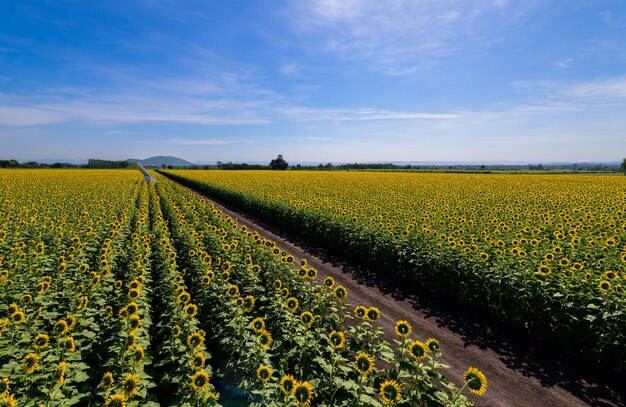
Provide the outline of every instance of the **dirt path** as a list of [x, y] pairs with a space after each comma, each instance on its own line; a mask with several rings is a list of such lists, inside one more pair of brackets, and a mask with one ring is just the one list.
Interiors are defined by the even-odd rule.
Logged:
[[245, 225], [265, 238], [275, 241], [279, 247], [294, 255], [296, 259], [306, 258], [310, 266], [318, 269], [318, 280], [332, 275], [336, 282], [345, 286], [349, 293], [347, 303], [354, 305], [377, 306], [381, 311], [381, 323], [391, 340], [396, 321], [402, 319], [409, 321], [413, 328], [413, 336], [419, 339], [437, 338], [441, 343], [444, 363], [450, 366], [447, 372], [448, 377], [456, 383], [461, 383], [464, 371], [470, 366], [479, 368], [487, 376], [489, 389], [484, 397], [471, 397], [478, 406], [517, 407], [531, 407], [626, 406], [626, 385], [623, 379], [597, 378], [583, 367], [567, 365], [545, 351], [541, 352], [531, 345], [519, 340], [508, 338], [506, 334], [490, 328], [479, 322], [468, 321], [414, 296], [408, 295], [395, 287], [389, 287], [359, 266], [343, 262], [319, 247], [312, 247], [295, 236], [291, 236], [244, 213], [226, 207], [217, 201], [192, 191], [213, 204], [227, 215], [238, 219], [240, 225]]

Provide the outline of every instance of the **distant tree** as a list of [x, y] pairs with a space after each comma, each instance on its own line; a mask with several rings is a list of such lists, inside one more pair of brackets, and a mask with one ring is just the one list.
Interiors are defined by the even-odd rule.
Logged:
[[271, 160], [271, 161], [269, 165], [271, 169], [276, 170], [286, 170], [288, 167], [288, 163], [286, 162], [281, 154], [279, 154], [276, 159]]
[[221, 161], [217, 161], [217, 163], [216, 164], [218, 169], [222, 169], [223, 167], [223, 163]]
[[626, 174], [626, 158], [624, 158], [620, 166], [620, 170], [625, 176]]

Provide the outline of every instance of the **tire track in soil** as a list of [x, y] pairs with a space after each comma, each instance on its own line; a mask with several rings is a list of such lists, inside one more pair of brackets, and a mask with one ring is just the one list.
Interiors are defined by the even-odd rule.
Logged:
[[310, 266], [316, 268], [320, 282], [327, 276], [331, 276], [348, 290], [347, 304], [355, 305], [376, 306], [381, 310], [381, 318], [378, 322], [385, 330], [386, 340], [393, 343], [395, 322], [402, 319], [409, 321], [413, 328], [412, 337], [423, 340], [433, 337], [440, 341], [443, 353], [442, 362], [450, 367], [444, 373], [459, 386], [463, 381], [463, 374], [469, 366], [477, 367], [486, 375], [488, 382], [488, 392], [482, 397], [468, 396], [477, 406], [492, 407], [572, 407], [595, 406], [599, 407], [626, 406], [626, 387], [623, 377], [601, 377], [576, 363], [559, 361], [559, 357], [551, 354], [549, 349], [532, 345], [521, 338], [514, 338], [504, 332], [491, 328], [482, 321], [472, 321], [446, 310], [445, 304], [432, 304], [414, 295], [406, 295], [407, 288], [390, 286], [373, 272], [365, 270], [363, 266], [344, 261], [323, 249], [256, 219], [251, 215], [226, 206], [219, 199], [209, 198], [200, 192], [169, 179], [173, 182], [212, 204], [226, 215], [237, 219], [240, 226], [245, 225], [249, 230], [258, 232], [261, 237], [275, 241], [280, 248], [293, 255], [296, 259], [305, 258]]

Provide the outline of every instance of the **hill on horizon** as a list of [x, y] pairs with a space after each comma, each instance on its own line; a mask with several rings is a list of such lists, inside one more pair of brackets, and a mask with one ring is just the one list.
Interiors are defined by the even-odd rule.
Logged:
[[151, 167], [164, 165], [169, 166], [194, 166], [194, 164], [181, 158], [176, 157], [172, 156], [156, 156], [143, 159], [136, 159], [130, 158], [125, 160], [132, 163], [137, 162], [144, 166], [149, 166]]

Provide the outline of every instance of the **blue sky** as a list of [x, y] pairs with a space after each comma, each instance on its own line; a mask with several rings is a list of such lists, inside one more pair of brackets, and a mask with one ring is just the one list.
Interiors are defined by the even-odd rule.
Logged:
[[8, 1], [3, 1], [0, 16], [0, 159], [34, 160], [119, 159], [173, 154], [191, 161], [266, 162], [281, 152], [288, 161], [336, 162], [391, 161], [532, 162], [617, 160], [626, 156], [626, 1], [438, 0], [183, 1], [167, 0], [88, 1]]

